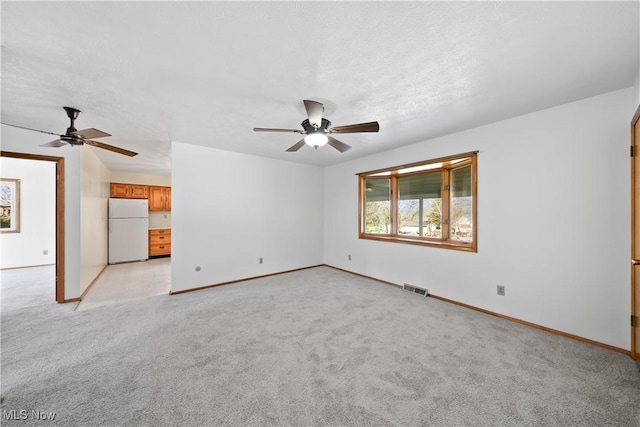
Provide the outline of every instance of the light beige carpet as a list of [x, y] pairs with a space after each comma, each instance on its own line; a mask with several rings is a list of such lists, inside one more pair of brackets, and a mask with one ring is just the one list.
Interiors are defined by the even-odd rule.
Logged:
[[[36, 306], [2, 313], [2, 411], [18, 410], [56, 412], [56, 419], [41, 425], [82, 426], [269, 425], [288, 426], [467, 425], [606, 426], [635, 426], [640, 424], [640, 377], [633, 361], [627, 356], [439, 301], [410, 294], [384, 284], [325, 267], [320, 267], [181, 295], [149, 297], [143, 303], [131, 302], [74, 312], [58, 306], [43, 310]], [[3, 425], [26, 425], [4, 418]]]

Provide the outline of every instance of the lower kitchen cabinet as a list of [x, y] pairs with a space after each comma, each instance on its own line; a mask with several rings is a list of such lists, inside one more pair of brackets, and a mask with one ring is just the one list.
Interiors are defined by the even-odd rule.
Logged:
[[149, 231], [149, 257], [158, 256], [163, 256], [171, 254], [171, 229], [154, 229]]

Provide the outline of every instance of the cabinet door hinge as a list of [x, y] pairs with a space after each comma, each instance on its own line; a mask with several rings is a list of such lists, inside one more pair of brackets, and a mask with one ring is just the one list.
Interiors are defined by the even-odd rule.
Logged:
[[638, 316], [631, 315], [631, 326], [634, 327], [638, 327], [639, 325], [639, 320]]
[[636, 149], [635, 149], [636, 147], [632, 145], [631, 147], [630, 145], [630, 157], [635, 157], [636, 155]]

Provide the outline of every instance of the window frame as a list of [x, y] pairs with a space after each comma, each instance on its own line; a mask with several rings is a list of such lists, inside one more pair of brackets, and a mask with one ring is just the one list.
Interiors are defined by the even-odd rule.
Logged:
[[[358, 173], [358, 237], [362, 239], [392, 242], [450, 249], [471, 252], [477, 252], [477, 224], [478, 220], [477, 209], [477, 151], [465, 153], [387, 168]], [[399, 234], [398, 229], [399, 178], [432, 173], [439, 170], [441, 174], [441, 189], [442, 211], [441, 238], [436, 238], [420, 236], [411, 236]], [[451, 197], [450, 188], [450, 179], [452, 170], [468, 165], [471, 165], [472, 226], [471, 241], [467, 242], [456, 240], [450, 238], [450, 201]], [[390, 188], [390, 207], [391, 229], [389, 234], [365, 233], [365, 183], [367, 179], [388, 179]], [[427, 166], [442, 163], [437, 167], [406, 173], [399, 173], [404, 169]]]

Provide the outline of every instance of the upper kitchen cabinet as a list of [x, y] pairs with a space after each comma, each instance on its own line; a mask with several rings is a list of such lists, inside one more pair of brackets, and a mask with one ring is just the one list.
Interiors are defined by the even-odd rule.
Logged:
[[118, 183], [110, 183], [110, 198], [124, 198], [145, 199], [149, 197], [148, 192], [148, 187], [145, 185], [132, 184]]
[[171, 187], [151, 186], [147, 188], [149, 188], [149, 211], [171, 211]]

